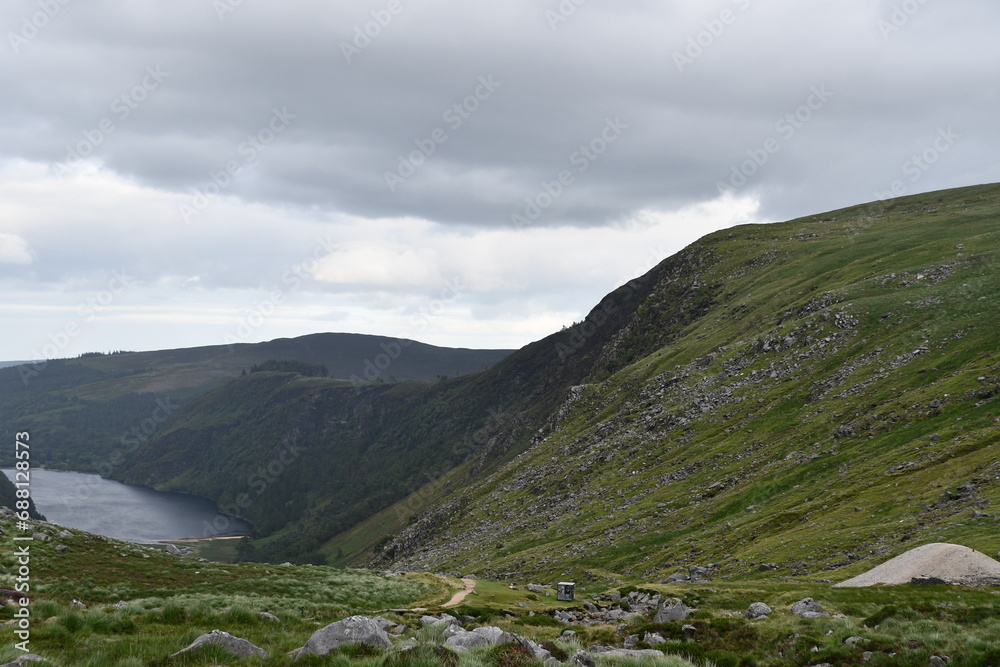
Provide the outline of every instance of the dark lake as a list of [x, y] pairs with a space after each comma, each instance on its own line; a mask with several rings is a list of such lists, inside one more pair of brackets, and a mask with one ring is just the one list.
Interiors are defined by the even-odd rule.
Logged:
[[[31, 470], [31, 495], [39, 512], [52, 522], [67, 527], [138, 543], [148, 543], [160, 540], [241, 535], [249, 533], [251, 526], [243, 521], [219, 515], [214, 504], [206, 500], [182, 494], [160, 492], [146, 488], [126, 485], [90, 474], [40, 470]], [[13, 481], [14, 470], [4, 469], [4, 474]]]

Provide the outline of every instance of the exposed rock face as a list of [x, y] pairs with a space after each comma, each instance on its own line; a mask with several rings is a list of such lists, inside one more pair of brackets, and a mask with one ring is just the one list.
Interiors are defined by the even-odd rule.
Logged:
[[355, 643], [363, 643], [378, 647], [391, 648], [392, 644], [387, 634], [373, 619], [363, 616], [353, 616], [331, 624], [315, 632], [301, 649], [301, 653], [325, 656], [343, 645]]
[[171, 656], [172, 658], [199, 651], [209, 645], [218, 645], [238, 657], [243, 658], [254, 656], [268, 658], [270, 654], [246, 640], [216, 629], [197, 638], [192, 644]]

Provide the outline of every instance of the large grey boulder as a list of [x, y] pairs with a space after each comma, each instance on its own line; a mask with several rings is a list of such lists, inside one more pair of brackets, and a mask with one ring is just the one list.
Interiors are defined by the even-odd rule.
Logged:
[[744, 614], [745, 617], [749, 619], [754, 619], [767, 618], [774, 611], [766, 603], [756, 602], [751, 604]]
[[325, 656], [344, 645], [356, 643], [363, 643], [378, 647], [391, 648], [392, 644], [387, 634], [373, 619], [363, 616], [353, 616], [331, 624], [315, 632], [302, 648], [299, 654], [313, 654], [321, 656]]
[[660, 606], [653, 620], [657, 624], [672, 622], [684, 621], [695, 609], [686, 606], [681, 600], [675, 598], [670, 601]]
[[811, 597], [809, 597], [793, 604], [791, 608], [792, 613], [803, 618], [817, 618], [830, 617], [829, 613], [825, 612], [823, 607]]
[[241, 638], [236, 637], [227, 632], [216, 629], [209, 633], [201, 635], [192, 644], [170, 656], [172, 658], [202, 650], [207, 645], [218, 645], [227, 651], [241, 658], [254, 656], [268, 658], [269, 654], [264, 650]]
[[586, 650], [578, 650], [573, 655], [570, 661], [570, 665], [576, 665], [580, 667], [596, 667], [596, 663], [593, 657]]

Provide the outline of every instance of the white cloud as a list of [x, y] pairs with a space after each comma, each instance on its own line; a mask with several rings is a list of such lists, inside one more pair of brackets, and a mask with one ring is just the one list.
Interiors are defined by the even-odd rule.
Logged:
[[14, 234], [0, 233], [0, 263], [19, 265], [28, 265], [32, 263], [34, 259], [32, 251], [27, 242], [22, 238]]

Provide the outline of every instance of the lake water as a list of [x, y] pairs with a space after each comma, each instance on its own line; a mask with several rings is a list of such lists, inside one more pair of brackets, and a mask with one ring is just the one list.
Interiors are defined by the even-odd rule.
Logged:
[[[40, 470], [31, 470], [30, 490], [37, 509], [47, 520], [60, 525], [131, 542], [144, 543], [173, 539], [230, 536], [249, 534], [251, 527], [247, 522], [219, 515], [213, 502], [187, 495], [161, 492], [146, 488], [126, 485], [90, 474]], [[14, 470], [4, 469], [6, 476], [13, 480]]]

